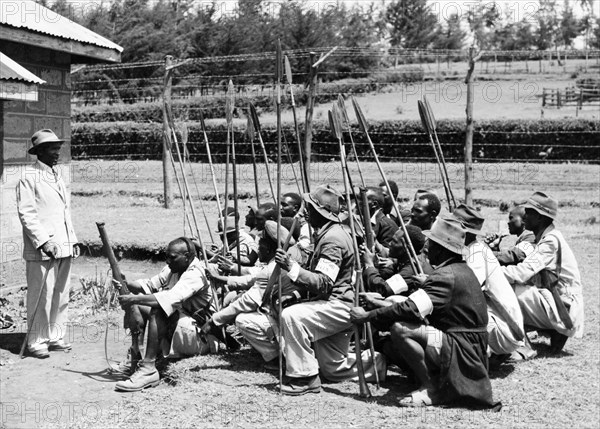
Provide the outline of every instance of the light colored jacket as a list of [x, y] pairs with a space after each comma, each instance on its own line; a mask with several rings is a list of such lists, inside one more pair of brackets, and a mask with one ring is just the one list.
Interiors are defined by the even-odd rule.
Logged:
[[37, 261], [50, 259], [40, 248], [50, 239], [59, 246], [58, 258], [73, 257], [73, 245], [78, 243], [72, 223], [70, 211], [70, 196], [59, 173], [55, 174], [52, 168], [39, 161], [26, 168], [16, 188], [18, 213], [23, 229], [23, 238], [24, 242], [23, 257], [26, 261]]
[[[584, 307], [581, 280], [577, 262], [573, 253], [560, 231], [556, 230], [552, 223], [543, 233], [533, 252], [522, 262], [516, 265], [503, 267], [503, 272], [511, 284], [528, 284], [543, 287], [540, 272], [545, 269], [557, 273], [557, 264], [558, 244], [560, 240], [562, 255], [561, 267], [558, 283], [558, 291], [564, 303], [570, 306], [569, 313], [574, 326], [572, 332], [564, 331], [565, 335], [581, 337], [583, 333], [584, 319]], [[539, 289], [545, 296], [551, 293], [547, 290]], [[551, 295], [548, 300], [552, 299]]]

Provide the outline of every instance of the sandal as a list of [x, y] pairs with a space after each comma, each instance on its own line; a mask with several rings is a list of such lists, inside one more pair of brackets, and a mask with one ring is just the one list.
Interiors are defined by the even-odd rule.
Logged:
[[439, 399], [435, 393], [431, 392], [425, 389], [414, 391], [400, 399], [399, 406], [404, 407], [422, 407], [436, 405], [440, 403]]
[[518, 348], [512, 352], [507, 362], [521, 362], [533, 359], [537, 356], [537, 351], [526, 345]]

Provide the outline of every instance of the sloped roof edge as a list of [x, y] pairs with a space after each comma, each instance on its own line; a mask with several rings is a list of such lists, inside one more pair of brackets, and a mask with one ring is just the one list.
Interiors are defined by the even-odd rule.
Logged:
[[0, 53], [0, 79], [7, 80], [15, 80], [33, 84], [44, 84], [47, 83], [9, 57], [1, 52]]
[[47, 8], [31, 0], [13, 0], [11, 1], [0, 1], [0, 23], [13, 27], [44, 34], [59, 38], [70, 40], [114, 50], [121, 53], [123, 48], [102, 36]]

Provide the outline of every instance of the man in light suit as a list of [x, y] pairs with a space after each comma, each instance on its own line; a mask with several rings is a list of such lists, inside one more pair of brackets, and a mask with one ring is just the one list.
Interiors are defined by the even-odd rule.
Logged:
[[[70, 197], [59, 171], [56, 167], [64, 140], [58, 138], [52, 130], [44, 129], [35, 133], [31, 138], [32, 146], [28, 152], [37, 156], [37, 162], [25, 169], [16, 189], [18, 214], [23, 228], [23, 256], [26, 262], [26, 273], [28, 286], [27, 303], [28, 327], [32, 328], [28, 340], [28, 351], [30, 355], [39, 358], [49, 357], [49, 350], [69, 350], [72, 346], [63, 340], [66, 330], [67, 315], [70, 285], [69, 281], [72, 260], [79, 252], [70, 214]], [[39, 304], [36, 312], [36, 303], [39, 296]]]

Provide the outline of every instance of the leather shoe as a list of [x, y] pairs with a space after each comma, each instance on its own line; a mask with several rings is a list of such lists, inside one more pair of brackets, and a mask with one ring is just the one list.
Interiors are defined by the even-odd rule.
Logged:
[[28, 348], [27, 351], [28, 356], [34, 357], [35, 358], [42, 359], [49, 358], [50, 356], [49, 352], [47, 347], [41, 347], [43, 348], [33, 349]]
[[553, 331], [550, 336], [551, 345], [550, 350], [551, 353], [556, 354], [560, 353], [564, 347], [566, 342], [567, 341], [569, 337], [556, 331]]
[[129, 379], [116, 383], [115, 387], [115, 391], [134, 392], [140, 391], [146, 388], [158, 386], [160, 380], [160, 376], [155, 366], [155, 362], [143, 360], [138, 363], [138, 369], [131, 375]]
[[51, 351], [70, 351], [72, 348], [72, 344], [68, 343], [66, 343], [62, 340], [57, 341], [49, 343], [48, 350]]
[[318, 375], [313, 376], [296, 378], [288, 377], [285, 383], [282, 387], [282, 393], [286, 395], [294, 396], [298, 396], [303, 395], [307, 393], [320, 393], [321, 389], [321, 381]]

